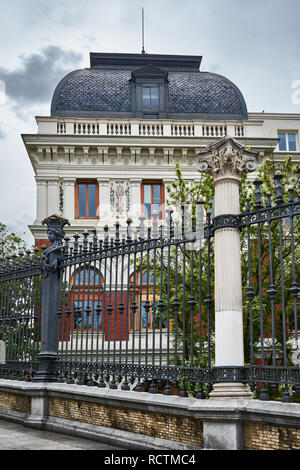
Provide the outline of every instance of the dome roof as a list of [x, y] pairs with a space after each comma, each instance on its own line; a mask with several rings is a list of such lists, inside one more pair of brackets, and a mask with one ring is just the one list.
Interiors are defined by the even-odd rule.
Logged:
[[[52, 101], [51, 110], [51, 116], [88, 117], [135, 117], [132, 106], [132, 73], [136, 66], [127, 67], [123, 65], [118, 67], [109, 65], [103, 66], [97, 66], [72, 72], [62, 79], [55, 90]], [[247, 119], [247, 109], [245, 101], [239, 89], [230, 81], [224, 77], [213, 73], [201, 72], [193, 67], [187, 67], [185, 63], [181, 70], [179, 66], [164, 69], [168, 71], [167, 78], [167, 104], [166, 117], [171, 119], [194, 118], [217, 119]], [[167, 56], [148, 56], [153, 57], [169, 57]]]

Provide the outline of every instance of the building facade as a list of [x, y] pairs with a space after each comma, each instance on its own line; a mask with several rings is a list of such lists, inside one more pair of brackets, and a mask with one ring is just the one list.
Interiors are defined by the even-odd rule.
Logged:
[[75, 71], [67, 75], [57, 86], [53, 96], [50, 116], [37, 117], [38, 133], [31, 135], [23, 135], [23, 140], [35, 174], [37, 188], [36, 217], [30, 228], [38, 248], [47, 243], [46, 228], [41, 223], [44, 218], [53, 213], [65, 216], [71, 222], [70, 235], [95, 228], [100, 236], [106, 223], [111, 226], [118, 219], [121, 224], [131, 217], [134, 225], [138, 225], [138, 217], [144, 214], [148, 223], [154, 210], [158, 210], [160, 219], [164, 219], [167, 200], [167, 185], [175, 179], [175, 163], [180, 162], [184, 178], [192, 184], [197, 182], [200, 176], [195, 170], [197, 154], [212, 142], [227, 135], [236, 139], [242, 144], [259, 152], [261, 160], [271, 156], [277, 160], [284, 160], [288, 154], [297, 162], [300, 155], [300, 114], [286, 114], [248, 113], [246, 103], [239, 89], [226, 78], [216, 74], [201, 71], [201, 57], [137, 54], [112, 54], [90, 53], [90, 68]]

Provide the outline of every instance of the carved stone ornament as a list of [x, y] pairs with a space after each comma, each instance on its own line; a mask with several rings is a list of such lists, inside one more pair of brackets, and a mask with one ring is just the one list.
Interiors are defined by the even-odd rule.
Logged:
[[70, 225], [68, 220], [56, 215], [52, 215], [42, 221], [42, 225], [47, 225], [48, 231], [48, 238], [51, 243], [50, 247], [45, 249], [42, 254], [43, 276], [45, 278], [48, 276], [49, 272], [55, 273], [59, 268], [59, 261], [62, 256], [62, 250], [63, 246], [62, 241], [65, 237], [65, 233], [63, 229], [65, 225]]
[[251, 172], [256, 171], [258, 159], [258, 154], [259, 153], [247, 150], [238, 142], [231, 138], [227, 137], [208, 146], [206, 151], [198, 153], [198, 158], [197, 169], [199, 172], [211, 174], [215, 180], [228, 177], [232, 177], [238, 179], [240, 179], [243, 172]]

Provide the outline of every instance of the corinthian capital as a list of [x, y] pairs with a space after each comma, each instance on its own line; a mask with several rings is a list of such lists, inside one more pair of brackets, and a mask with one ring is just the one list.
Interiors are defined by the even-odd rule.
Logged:
[[208, 146], [206, 151], [198, 153], [197, 156], [199, 157], [197, 165], [197, 169], [199, 172], [211, 174], [215, 181], [221, 179], [230, 177], [241, 180], [240, 179], [243, 172], [252, 172], [256, 170], [258, 153], [247, 150], [238, 142], [232, 138], [226, 137]]

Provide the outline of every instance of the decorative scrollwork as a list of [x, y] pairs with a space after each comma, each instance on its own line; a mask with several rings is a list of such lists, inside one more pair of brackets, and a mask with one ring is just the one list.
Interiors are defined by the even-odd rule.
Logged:
[[240, 179], [242, 173], [255, 171], [257, 167], [257, 158], [258, 154], [247, 150], [235, 140], [231, 138], [225, 137], [219, 141], [208, 146], [207, 150], [198, 154], [199, 158], [197, 166], [198, 171], [202, 173], [208, 173], [212, 175], [215, 180], [226, 177], [233, 177]]
[[229, 215], [224, 215], [218, 216], [213, 219], [212, 227], [212, 231], [214, 232], [218, 229], [229, 228], [241, 229], [244, 225], [243, 223], [240, 215], [228, 214]]
[[43, 267], [42, 269], [43, 277], [46, 278], [50, 272], [55, 273], [59, 268], [59, 262], [62, 257], [62, 253], [63, 247], [62, 240], [64, 239], [65, 235], [63, 228], [66, 224], [70, 225], [69, 221], [63, 218], [56, 215], [53, 215], [43, 220], [42, 224], [47, 225], [48, 231], [48, 238], [51, 243], [50, 247], [45, 249], [42, 254], [42, 263]]

